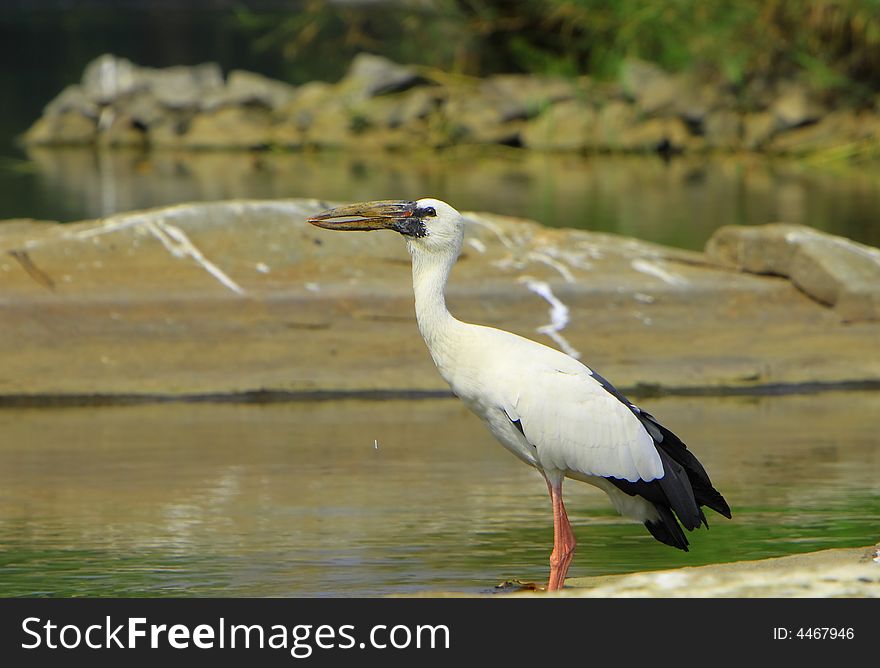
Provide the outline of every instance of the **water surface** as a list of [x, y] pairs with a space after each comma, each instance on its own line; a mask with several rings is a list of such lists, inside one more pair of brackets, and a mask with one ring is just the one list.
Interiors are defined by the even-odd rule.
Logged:
[[832, 170], [785, 161], [776, 162], [754, 157], [725, 158], [685, 157], [665, 162], [654, 156], [626, 157], [545, 154], [505, 147], [462, 147], [437, 153], [415, 147], [410, 151], [386, 153], [363, 150], [311, 152], [255, 152], [97, 151], [89, 148], [35, 149], [0, 170], [0, 219], [18, 216], [65, 221], [97, 218], [119, 212], [190, 201], [209, 201], [233, 198], [274, 198], [301, 197], [340, 201], [436, 196], [463, 210], [487, 211], [534, 219], [551, 226], [588, 229], [622, 234], [677, 247], [700, 249], [718, 227], [729, 224], [761, 224], [781, 221], [806, 225], [880, 246], [880, 168]]
[[[552, 539], [552, 518], [544, 484], [537, 473], [510, 456], [456, 400], [356, 401], [254, 405], [167, 404], [126, 407], [0, 410], [0, 596], [350, 596], [450, 590], [484, 593], [503, 579], [545, 580]], [[691, 533], [691, 552], [684, 553], [655, 542], [641, 526], [617, 517], [602, 492], [581, 483], [567, 481], [564, 492], [580, 546], [569, 575], [585, 576], [776, 556], [828, 548], [866, 545], [880, 539], [880, 452], [877, 441], [878, 393], [832, 393], [808, 396], [749, 398], [654, 399], [642, 403], [679, 432], [698, 454], [734, 509], [733, 521], [710, 515], [711, 530]]]

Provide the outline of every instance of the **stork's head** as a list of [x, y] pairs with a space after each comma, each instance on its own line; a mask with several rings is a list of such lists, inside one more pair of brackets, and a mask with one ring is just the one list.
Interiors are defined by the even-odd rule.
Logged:
[[375, 201], [342, 206], [307, 219], [309, 223], [327, 229], [349, 231], [366, 231], [388, 229], [398, 232], [404, 237], [411, 252], [445, 253], [454, 252], [456, 257], [461, 248], [464, 228], [464, 222], [461, 214], [445, 202], [430, 197], [415, 201], [393, 200]]

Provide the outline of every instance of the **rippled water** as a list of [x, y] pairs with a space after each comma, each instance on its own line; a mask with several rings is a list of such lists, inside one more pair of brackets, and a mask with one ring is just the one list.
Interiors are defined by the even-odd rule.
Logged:
[[[552, 539], [552, 522], [545, 486], [539, 475], [507, 454], [456, 400], [259, 404], [255, 405], [166, 404], [129, 407], [0, 410], [0, 595], [113, 595], [348, 596], [448, 590], [481, 592], [504, 579], [543, 580]], [[642, 527], [615, 516], [602, 492], [570, 480], [566, 485], [567, 501], [580, 545], [569, 575], [581, 576], [766, 557], [826, 548], [865, 545], [880, 539], [880, 451], [876, 435], [879, 393], [832, 393], [808, 396], [749, 398], [654, 399], [642, 403], [678, 431], [698, 454], [733, 507], [734, 520], [710, 517], [711, 530], [692, 533], [690, 554], [656, 543]]]

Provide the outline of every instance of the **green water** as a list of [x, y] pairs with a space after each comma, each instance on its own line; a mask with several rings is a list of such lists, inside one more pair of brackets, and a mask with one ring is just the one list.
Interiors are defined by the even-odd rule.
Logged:
[[19, 216], [65, 221], [97, 218], [114, 213], [182, 202], [242, 198], [303, 197], [339, 201], [436, 196], [461, 210], [486, 211], [534, 219], [551, 226], [579, 228], [616, 233], [673, 246], [699, 250], [718, 227], [729, 224], [761, 224], [781, 221], [808, 225], [873, 245], [880, 244], [880, 168], [832, 170], [788, 162], [774, 162], [756, 158], [682, 158], [666, 163], [655, 157], [623, 157], [540, 154], [520, 149], [498, 147], [464, 148], [435, 153], [414, 147], [413, 152], [377, 153], [369, 151], [285, 152], [270, 153], [157, 151], [150, 153], [80, 149], [32, 149], [26, 156], [0, 167], [0, 218]]
[[[0, 596], [351, 596], [451, 590], [483, 593], [504, 579], [545, 580], [553, 527], [545, 487], [538, 474], [508, 455], [456, 400], [237, 405], [173, 404], [134, 407], [0, 410]], [[733, 508], [733, 521], [710, 515], [711, 529], [690, 533], [691, 551], [686, 554], [655, 542], [642, 527], [615, 516], [602, 492], [570, 480], [564, 489], [579, 545], [569, 576], [584, 576], [777, 556], [828, 548], [867, 545], [880, 539], [880, 453], [876, 433], [879, 393], [830, 393], [808, 396], [749, 398], [654, 399], [642, 403], [679, 432], [701, 459]]]

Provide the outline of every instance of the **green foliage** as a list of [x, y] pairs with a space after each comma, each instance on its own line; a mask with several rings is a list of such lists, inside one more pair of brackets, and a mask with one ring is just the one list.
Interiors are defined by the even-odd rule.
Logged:
[[840, 92], [855, 85], [872, 90], [880, 89], [880, 0], [669, 0], [660, 3], [641, 0], [523, 0], [519, 2], [480, 0], [405, 0], [376, 6], [308, 0], [282, 15], [264, 16], [241, 10], [239, 21], [254, 31], [256, 49], [279, 49], [294, 68], [305, 58], [344, 64], [358, 50], [378, 52], [403, 62], [434, 66], [458, 73], [479, 75], [503, 71], [537, 72], [567, 75], [588, 74], [602, 78], [614, 78], [623, 59], [636, 56], [674, 71], [696, 67], [736, 85], [758, 78], [768, 79], [800, 75], [817, 88]]

